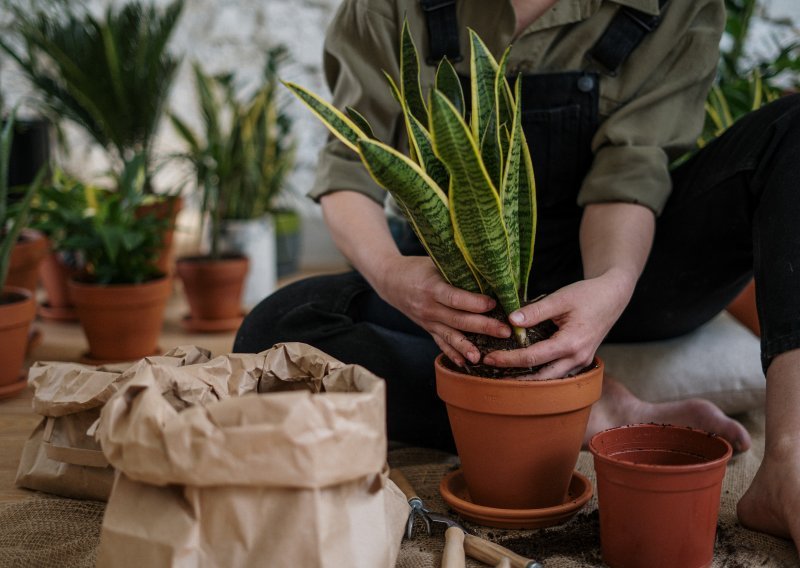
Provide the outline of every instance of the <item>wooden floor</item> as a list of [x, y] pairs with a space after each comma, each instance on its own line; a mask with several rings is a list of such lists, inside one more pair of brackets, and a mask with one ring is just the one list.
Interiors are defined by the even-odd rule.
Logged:
[[[0, 504], [28, 499], [39, 494], [35, 492], [14, 487], [14, 481], [23, 445], [40, 419], [31, 411], [32, 391], [28, 388], [20, 395], [12, 399], [0, 400]], [[182, 317], [189, 311], [177, 283], [176, 290], [167, 307], [160, 343], [162, 352], [181, 345], [195, 345], [209, 349], [214, 356], [230, 352], [235, 333], [195, 334], [186, 332], [180, 324]], [[88, 348], [83, 332], [77, 323], [54, 323], [37, 320], [33, 325], [41, 334], [41, 343], [33, 348], [27, 363], [35, 361], [78, 361]], [[335, 271], [339, 267], [309, 271], [305, 275]], [[293, 281], [296, 277], [282, 281], [282, 285]]]

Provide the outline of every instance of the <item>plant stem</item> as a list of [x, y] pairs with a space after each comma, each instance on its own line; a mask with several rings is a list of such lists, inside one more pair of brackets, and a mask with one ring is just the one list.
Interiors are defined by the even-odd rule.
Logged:
[[522, 327], [512, 326], [513, 330], [513, 335], [515, 340], [520, 347], [526, 347], [531, 344], [528, 339], [527, 333], [527, 329]]

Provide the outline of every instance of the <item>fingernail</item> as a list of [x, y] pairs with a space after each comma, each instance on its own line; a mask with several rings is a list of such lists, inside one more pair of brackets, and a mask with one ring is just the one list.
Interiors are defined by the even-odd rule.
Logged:
[[503, 327], [501, 330], [502, 337], [503, 337], [507, 338], [511, 336], [511, 329], [507, 327]]
[[468, 352], [467, 357], [470, 361], [471, 363], [476, 364], [480, 361], [480, 353], [476, 351], [472, 351]]
[[489, 365], [495, 365], [496, 361], [495, 362], [495, 358], [490, 355], [487, 355], [484, 359], [484, 364]]
[[514, 312], [509, 316], [509, 320], [513, 323], [519, 325], [523, 324], [525, 320], [524, 314], [520, 312]]

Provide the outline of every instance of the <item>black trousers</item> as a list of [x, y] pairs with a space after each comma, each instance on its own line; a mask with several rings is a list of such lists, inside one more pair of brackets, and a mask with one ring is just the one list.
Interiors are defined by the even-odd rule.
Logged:
[[[730, 130], [673, 171], [673, 192], [657, 223], [653, 249], [629, 305], [608, 336], [607, 342], [649, 341], [675, 337], [691, 331], [721, 312], [755, 274], [764, 370], [775, 355], [800, 347], [800, 175], [800, 95], [785, 97], [741, 119]], [[235, 339], [235, 352], [257, 352], [284, 340], [310, 343], [344, 362], [359, 364], [387, 380], [389, 439], [430, 447], [454, 449], [444, 405], [437, 399], [432, 363], [439, 350], [429, 335], [392, 307], [382, 301], [357, 272], [306, 279], [284, 288], [264, 300], [246, 317]], [[549, 292], [582, 278], [577, 218], [571, 231], [561, 238], [548, 240], [534, 255], [533, 293]]]

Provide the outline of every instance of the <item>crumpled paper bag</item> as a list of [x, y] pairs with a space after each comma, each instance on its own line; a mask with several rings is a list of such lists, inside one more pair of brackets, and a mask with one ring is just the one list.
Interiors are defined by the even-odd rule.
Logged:
[[134, 364], [118, 364], [95, 367], [71, 363], [37, 362], [30, 368], [28, 380], [34, 390], [33, 410], [43, 417], [25, 444], [20, 461], [15, 482], [17, 486], [72, 498], [99, 500], [107, 500], [113, 483], [114, 472], [106, 460], [98, 443], [87, 432], [99, 417], [101, 408], [141, 367], [156, 364], [167, 367], [197, 363], [210, 360], [210, 352], [193, 346], [177, 347], [163, 356], [147, 358]]
[[[259, 354], [231, 354], [202, 364], [179, 367], [144, 366], [104, 407], [96, 434], [108, 460], [119, 472], [104, 518], [97, 566], [237, 567], [241, 566], [390, 568], [395, 565], [409, 508], [405, 495], [389, 480], [386, 467], [385, 382], [357, 365], [346, 365], [309, 346], [289, 342]], [[193, 383], [213, 386], [220, 399], [182, 406], [175, 404], [182, 390]]]

